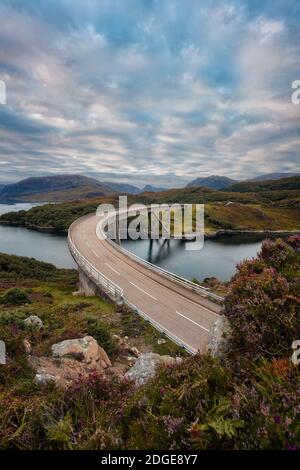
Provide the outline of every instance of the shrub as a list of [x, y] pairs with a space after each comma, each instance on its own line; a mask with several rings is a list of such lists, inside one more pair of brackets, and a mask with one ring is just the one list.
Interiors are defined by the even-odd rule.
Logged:
[[226, 300], [224, 313], [230, 321], [232, 332], [229, 342], [229, 356], [236, 362], [245, 363], [264, 357], [269, 358], [286, 356], [290, 354], [292, 342], [299, 337], [300, 327], [299, 279], [300, 269], [300, 252], [293, 247], [297, 241], [294, 236], [291, 242], [280, 240], [274, 242], [268, 241], [264, 242], [257, 258], [241, 263], [231, 285], [231, 290]]
[[24, 290], [17, 288], [13, 288], [8, 290], [4, 293], [4, 294], [1, 299], [1, 303], [8, 305], [22, 305], [28, 303], [30, 303], [30, 300], [28, 296]]
[[117, 353], [117, 345], [113, 340], [108, 326], [101, 322], [97, 319], [89, 316], [86, 320], [87, 326], [87, 331], [88, 335], [92, 336], [98, 343], [104, 349], [108, 355], [112, 356]]
[[239, 428], [243, 427], [243, 423], [236, 415], [231, 397], [234, 390], [234, 384], [231, 372], [223, 367], [215, 360], [209, 356], [198, 356], [184, 360], [179, 366], [162, 368], [159, 374], [128, 402], [123, 423], [124, 432], [129, 448], [136, 449], [188, 449], [192, 448], [203, 449], [224, 448], [232, 446], [232, 442]]

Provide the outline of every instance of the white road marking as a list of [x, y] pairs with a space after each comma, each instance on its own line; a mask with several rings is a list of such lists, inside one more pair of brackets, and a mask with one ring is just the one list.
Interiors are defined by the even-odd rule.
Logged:
[[176, 313], [189, 321], [194, 324], [206, 331], [209, 332], [209, 329], [208, 329], [201, 325], [191, 319], [187, 317], [181, 313], [177, 311], [176, 312]]
[[141, 291], [145, 294], [147, 295], [154, 300], [158, 301], [157, 300], [157, 298], [156, 298], [144, 290], [143, 289], [132, 282], [129, 283]]
[[111, 264], [105, 263], [106, 267], [107, 266], [118, 275], [119, 275], [121, 274], [110, 265]]
[[199, 307], [199, 306], [210, 313], [218, 317], [220, 317], [220, 314], [217, 313], [204, 306], [201, 304], [195, 302], [191, 300], [186, 298], [187, 301]]
[[92, 248], [92, 252], [98, 259], [99, 257], [98, 253], [94, 250]]

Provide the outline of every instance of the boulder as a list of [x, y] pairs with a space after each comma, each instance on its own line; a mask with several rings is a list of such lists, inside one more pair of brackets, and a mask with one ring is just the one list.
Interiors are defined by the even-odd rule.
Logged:
[[183, 360], [180, 358], [173, 358], [170, 356], [161, 356], [155, 353], [147, 353], [139, 356], [134, 365], [129, 369], [125, 375], [126, 379], [134, 380], [137, 385], [143, 385], [155, 376], [156, 371], [157, 367], [163, 365], [167, 366], [171, 366], [181, 362]]
[[209, 338], [207, 346], [207, 349], [213, 357], [220, 358], [222, 357], [227, 348], [227, 339], [230, 335], [230, 325], [228, 319], [222, 314], [215, 323], [211, 326], [209, 334]]
[[31, 315], [25, 319], [24, 322], [27, 326], [32, 326], [39, 329], [43, 328], [43, 323], [41, 319], [37, 316], [35, 315]]
[[37, 385], [44, 386], [53, 381], [58, 387], [67, 388], [81, 377], [87, 377], [92, 371], [96, 371], [102, 373], [106, 368], [112, 365], [105, 351], [100, 347], [95, 339], [89, 335], [83, 338], [68, 340], [52, 345], [52, 357], [41, 357], [29, 356], [29, 363], [36, 371], [35, 381]]
[[104, 349], [99, 346], [97, 342], [93, 337], [89, 336], [84, 336], [86, 337], [76, 339], [66, 340], [56, 344], [52, 345], [52, 353], [53, 357], [64, 358], [70, 358], [84, 363], [92, 367], [98, 367], [105, 368], [111, 366], [111, 363]]

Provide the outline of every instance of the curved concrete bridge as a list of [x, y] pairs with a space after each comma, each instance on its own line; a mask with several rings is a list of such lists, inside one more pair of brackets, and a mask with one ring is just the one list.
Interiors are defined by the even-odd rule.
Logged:
[[130, 253], [106, 237], [104, 229], [108, 222], [109, 216], [88, 215], [77, 220], [70, 227], [68, 237], [69, 248], [79, 268], [80, 286], [81, 290], [88, 295], [95, 295], [98, 289], [104, 292], [114, 300], [124, 302], [170, 338], [193, 354], [199, 350], [203, 352], [207, 345], [210, 328], [218, 320], [221, 307], [216, 301], [220, 303], [223, 299], [211, 293], [206, 289], [155, 266]]

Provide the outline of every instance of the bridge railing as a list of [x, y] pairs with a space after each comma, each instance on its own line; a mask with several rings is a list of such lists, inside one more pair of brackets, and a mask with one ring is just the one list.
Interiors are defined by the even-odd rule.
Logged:
[[72, 240], [71, 236], [72, 224], [69, 230], [68, 235], [68, 243], [69, 249], [74, 259], [77, 264], [84, 272], [100, 289], [105, 291], [109, 296], [115, 299], [119, 299], [123, 298], [123, 289], [116, 284], [108, 278], [91, 264], [78, 250], [75, 246]]
[[224, 301], [224, 297], [218, 295], [211, 292], [209, 289], [195, 283], [173, 273], [166, 270], [147, 261], [127, 250], [113, 241], [107, 236], [105, 232], [105, 228], [109, 222], [113, 220], [116, 214], [111, 215], [109, 214], [97, 224], [96, 233], [99, 238], [104, 238], [116, 249], [135, 261], [144, 266], [149, 270], [154, 271], [158, 273], [162, 276], [182, 286], [199, 294], [203, 297], [210, 298], [219, 304], [222, 304]]
[[149, 316], [142, 310], [136, 306], [126, 299], [124, 299], [124, 300], [128, 307], [130, 307], [132, 311], [136, 313], [143, 318], [148, 322], [157, 330], [174, 342], [179, 346], [183, 348], [188, 352], [193, 355], [197, 354], [197, 350], [191, 346], [186, 343], [177, 336], [164, 327], [158, 322], [153, 319]]

